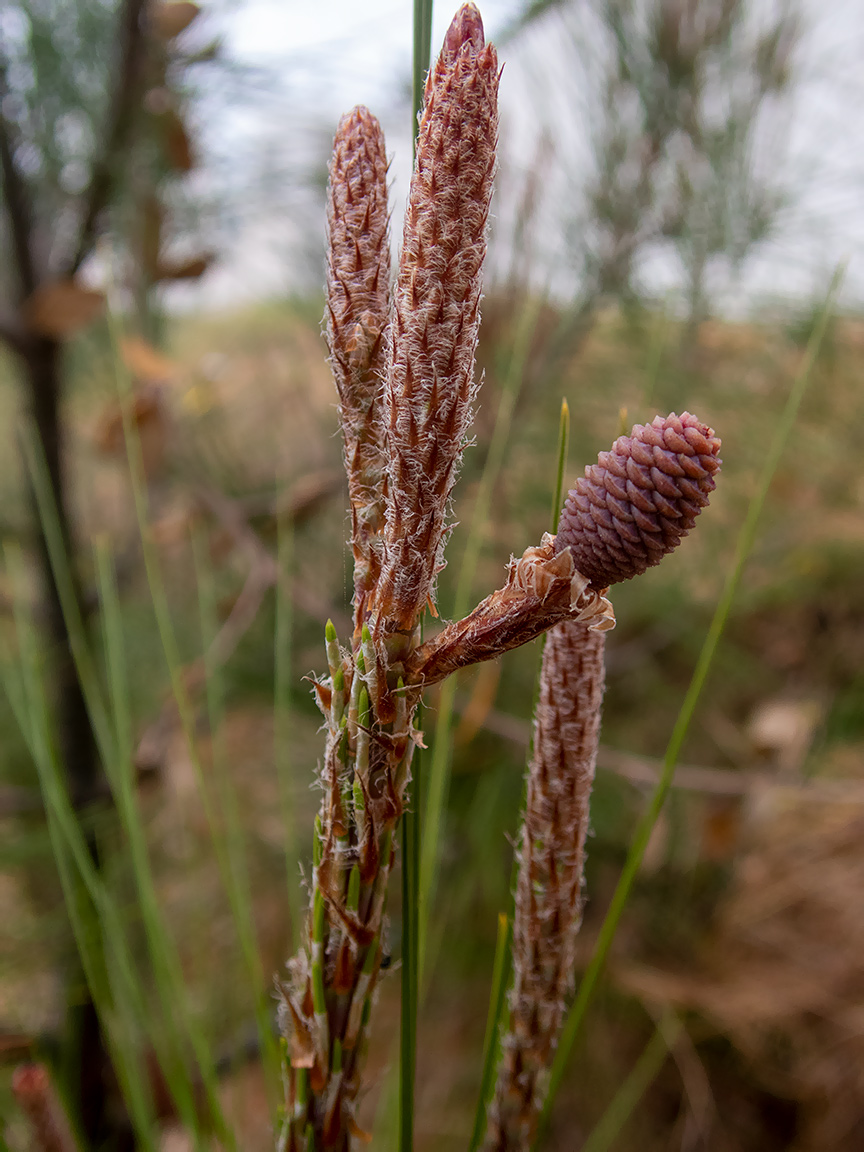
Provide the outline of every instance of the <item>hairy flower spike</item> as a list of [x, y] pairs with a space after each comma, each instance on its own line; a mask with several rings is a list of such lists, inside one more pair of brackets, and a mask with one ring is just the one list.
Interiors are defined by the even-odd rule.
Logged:
[[355, 564], [355, 621], [362, 622], [366, 598], [377, 580], [380, 567], [380, 534], [384, 520], [383, 491], [383, 428], [379, 401], [385, 362], [385, 340], [390, 298], [389, 285], [390, 267], [387, 165], [384, 137], [378, 120], [361, 105], [340, 119], [330, 166], [327, 212], [329, 239], [328, 250], [326, 327], [333, 374], [339, 396], [352, 517], [352, 542]]
[[576, 568], [597, 590], [634, 577], [660, 561], [688, 533], [715, 486], [714, 476], [720, 466], [720, 442], [712, 430], [686, 411], [681, 415], [657, 416], [650, 425], [636, 425], [629, 436], [620, 437], [609, 452], [600, 453], [597, 464], [588, 467], [568, 495], [559, 522], [554, 551], [559, 552], [569, 545]]
[[456, 16], [446, 36], [444, 47], [428, 78], [407, 210], [390, 334], [390, 350], [384, 392], [388, 473], [384, 560], [375, 600], [377, 627], [389, 631], [410, 631], [434, 589], [434, 576], [442, 567], [448, 505], [471, 420], [481, 281], [497, 139], [498, 62], [495, 48], [484, 44], [482, 21], [475, 7], [466, 4]]
[[568, 620], [549, 630], [544, 648], [531, 761], [527, 777], [525, 809], [518, 850], [518, 873], [513, 931], [513, 984], [509, 995], [510, 1013], [486, 1143], [486, 1152], [530, 1147], [546, 1094], [548, 1076], [561, 1028], [564, 1008], [573, 984], [576, 939], [581, 922], [584, 851], [600, 729], [600, 710], [604, 687], [604, 632], [591, 631], [579, 622]]

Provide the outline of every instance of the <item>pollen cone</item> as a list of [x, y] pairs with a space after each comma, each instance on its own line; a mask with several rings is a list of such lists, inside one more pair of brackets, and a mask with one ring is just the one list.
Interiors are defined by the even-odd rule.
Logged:
[[720, 439], [694, 416], [686, 412], [681, 415], [656, 416], [650, 425], [636, 425], [629, 436], [621, 436], [609, 451], [600, 454], [596, 465], [589, 466], [567, 497], [560, 517], [555, 545], [556, 553], [569, 545], [576, 567], [597, 590], [632, 578], [658, 562], [689, 532], [715, 485], [714, 475], [720, 468]]

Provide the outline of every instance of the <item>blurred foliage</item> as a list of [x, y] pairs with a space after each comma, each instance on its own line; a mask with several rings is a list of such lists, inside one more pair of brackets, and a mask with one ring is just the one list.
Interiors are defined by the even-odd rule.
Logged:
[[[282, 969], [303, 901], [297, 866], [309, 869], [319, 717], [304, 679], [323, 666], [322, 623], [332, 616], [343, 636], [351, 585], [332, 389], [318, 328], [322, 301], [311, 296], [218, 315], [156, 322], [153, 288], [206, 254], [182, 204], [195, 147], [189, 112], [196, 68], [219, 54], [192, 26], [190, 33], [150, 41], [136, 136], [103, 224], [128, 290], [125, 343], [99, 321], [65, 345], [69, 385], [62, 406], [82, 576], [100, 672], [106, 674], [90, 540], [104, 541], [117, 563], [135, 745], [136, 791], [159, 899], [180, 956], [192, 1015], [217, 1057], [224, 1106], [244, 1150], [271, 1148], [272, 1133], [255, 1040], [253, 989], [169, 682], [137, 536], [115, 375], [134, 377], [132, 422], [141, 438], [151, 519], [206, 776], [228, 769], [264, 977]], [[653, 842], [559, 1106], [550, 1147], [572, 1152], [603, 1115], [667, 1009], [686, 1026], [615, 1147], [843, 1152], [858, 1145], [864, 1119], [860, 1014], [862, 789], [864, 785], [864, 594], [860, 580], [864, 489], [860, 468], [862, 319], [838, 315], [790, 451], [772, 488], [769, 511], [686, 751], [678, 783]], [[506, 562], [546, 530], [561, 394], [574, 414], [568, 481], [628, 424], [691, 407], [723, 436], [724, 475], [698, 534], [660, 568], [616, 590], [601, 757], [594, 797], [581, 963], [586, 961], [700, 646], [765, 446], [815, 320], [804, 308], [778, 322], [705, 320], [712, 262], [742, 263], [766, 239], [785, 193], [769, 163], [756, 163], [762, 114], [789, 86], [798, 24], [790, 8], [757, 30], [743, 0], [664, 0], [656, 5], [599, 0], [593, 10], [604, 48], [588, 224], [580, 236], [580, 297], [567, 306], [526, 291], [528, 261], [514, 251], [509, 282], [486, 299], [479, 360], [485, 372], [475, 447], [466, 456], [439, 598], [443, 615], [450, 612], [482, 471], [526, 314], [532, 317], [504, 466], [495, 484], [472, 593], [478, 599], [502, 581]], [[460, 677], [441, 877], [430, 929], [429, 987], [420, 1023], [418, 1148], [450, 1148], [470, 1129], [498, 914], [506, 906], [539, 656], [538, 644]], [[47, 267], [73, 234], [110, 105], [104, 78], [113, 58], [115, 6], [96, 0], [52, 4], [28, 0], [0, 12], [6, 118], [19, 140], [13, 156], [42, 229], [33, 234]], [[68, 923], [30, 756], [5, 698], [0, 698], [0, 916], [12, 929], [0, 955], [0, 1039], [4, 1053], [55, 1056], [62, 1036]], [[122, 910], [144, 996], [159, 1016], [127, 847], [101, 805], [91, 817], [110, 892]], [[33, 541], [14, 431], [21, 403], [6, 362], [0, 375], [2, 533], [29, 556]], [[386, 981], [372, 1052], [364, 1125], [386, 1133], [386, 1080], [397, 1029], [398, 979]], [[274, 715], [275, 552], [290, 524], [290, 568], [280, 576], [293, 610], [288, 716]], [[644, 297], [639, 260], [657, 243], [674, 246], [689, 285], [683, 314]], [[214, 715], [202, 679], [202, 579], [209, 580], [216, 625], [233, 645], [209, 668], [220, 698]], [[18, 1152], [26, 1137], [13, 1115], [5, 1066], [0, 1077], [0, 1140]], [[14, 655], [13, 587], [0, 577], [0, 633]], [[277, 779], [275, 733], [288, 731], [288, 821]], [[526, 8], [526, 24], [571, 6], [542, 0]], [[521, 244], [542, 189], [525, 186]], [[398, 902], [392, 900], [391, 948], [398, 937]], [[430, 733], [438, 704], [433, 692], [426, 715]]]
[[[569, 83], [562, 93], [537, 89], [534, 112], [547, 146], [553, 142], [554, 158], [542, 141], [528, 171], [526, 188], [542, 171], [546, 187], [539, 196], [558, 195], [558, 206], [544, 205], [543, 225], [557, 236], [564, 221], [564, 254], [556, 246], [548, 275], [561, 276], [562, 254], [571, 266], [576, 299], [571, 325], [579, 325], [600, 300], [636, 301], [645, 290], [646, 275], [671, 280], [693, 324], [707, 316], [719, 272], [735, 277], [772, 236], [782, 210], [801, 189], [793, 189], [783, 173], [788, 144], [789, 95], [794, 91], [801, 22], [796, 5], [761, 7], [744, 0], [596, 0], [587, 5], [543, 0], [527, 5], [504, 34], [508, 41], [534, 28], [545, 68]], [[517, 206], [512, 241], [517, 247], [524, 241], [525, 223]], [[533, 242], [548, 245], [549, 235], [536, 234]]]
[[[561, 1104], [555, 1147], [573, 1148], [573, 1123], [586, 1136], [649, 1038], [655, 1001], [677, 1007], [715, 1102], [705, 1147], [785, 1148], [794, 1133], [802, 1148], [843, 1148], [849, 1127], [832, 1144], [819, 1120], [819, 1083], [807, 1079], [808, 1058], [821, 1070], [837, 1034], [807, 1035], [797, 972], [813, 964], [840, 996], [824, 957], [781, 910], [766, 913], [765, 930], [785, 932], [783, 951], [751, 956], [754, 945], [736, 926], [734, 909], [751, 898], [750, 875], [772, 878], [792, 817], [774, 818], [757, 795], [809, 806], [813, 851], [829, 852], [819, 828], [837, 826], [829, 790], [809, 799], [801, 781], [812, 778], [857, 797], [862, 774], [860, 648], [864, 605], [860, 591], [862, 483], [849, 469], [862, 402], [857, 367], [863, 322], [840, 316], [834, 324], [834, 353], [823, 364], [771, 496], [769, 513], [684, 757], [685, 787], [675, 791], [638, 883], [603, 993], [593, 1010]], [[776, 324], [705, 322], [686, 364], [676, 352], [680, 323], [649, 307], [634, 314], [605, 310], [560, 381], [531, 378], [519, 397], [505, 465], [494, 492], [474, 589], [477, 598], [500, 582], [509, 552], [519, 552], [546, 527], [561, 390], [574, 413], [569, 479], [617, 434], [624, 406], [628, 423], [650, 419], [656, 407], [686, 402], [723, 435], [724, 475], [698, 534], [660, 568], [616, 590], [617, 629], [610, 639], [603, 744], [593, 809], [583, 961], [616, 878], [644, 792], [626, 756], [648, 771], [662, 752], [724, 574], [729, 539], [747, 504], [763, 445], [801, 356], [800, 344]], [[339, 450], [322, 342], [304, 309], [275, 304], [236, 315], [182, 321], [170, 330], [171, 377], [161, 384], [163, 452], [149, 478], [154, 522], [184, 660], [194, 662], [201, 645], [190, 533], [206, 543], [223, 621], [248, 578], [250, 559], [218, 507], [199, 500], [202, 489], [222, 492], [268, 551], [274, 549], [273, 501], [309, 474], [338, 469]], [[536, 645], [461, 678], [441, 881], [430, 931], [432, 975], [421, 1023], [419, 1137], [422, 1147], [445, 1147], [470, 1125], [498, 910], [505, 906], [539, 653]], [[195, 786], [168, 711], [166, 734], [149, 762], [141, 796], [160, 890], [201, 1020], [218, 1054], [243, 1050], [251, 1010], [231, 916], [214, 870]], [[219, 737], [237, 791], [265, 969], [275, 971], [288, 951], [289, 922], [272, 752], [273, 593], [269, 593], [220, 676], [225, 708]], [[133, 556], [130, 500], [122, 459], [93, 436], [113, 399], [111, 352], [96, 328], [76, 345], [76, 383], [70, 400], [81, 490], [98, 494], [81, 505], [82, 530], [108, 539], [117, 557], [132, 556], [123, 591], [124, 630], [137, 673], [131, 682], [136, 739], [154, 729], [167, 690], [148, 591]], [[300, 678], [322, 665], [321, 623], [345, 614], [350, 588], [341, 497], [337, 491], [294, 527], [290, 787], [301, 846], [315, 805], [307, 786], [318, 751], [316, 710]], [[4, 987], [23, 990], [36, 979], [32, 956], [38, 941], [40, 979], [49, 990], [63, 919], [38, 813], [6, 818], [8, 864], [16, 867], [7, 909], [22, 926], [19, 942], [4, 962]], [[488, 299], [481, 356], [487, 368], [476, 446], [467, 457], [439, 599], [446, 616], [506, 365], [508, 340], [527, 303], [510, 295]], [[696, 1106], [679, 1080], [689, 1058], [675, 1049], [619, 1139], [664, 1149]], [[52, 1031], [58, 1002], [51, 992], [35, 1001], [19, 990], [5, 1027]], [[387, 980], [371, 1062], [373, 1080], [388, 1062], [399, 989]], [[733, 1008], [774, 981], [770, 1021], [750, 1034]], [[7, 783], [27, 781], [26, 759], [10, 719], [2, 717]], [[718, 794], [685, 774], [701, 767], [741, 776], [741, 789]], [[251, 1072], [227, 1079], [241, 1132], [256, 1122], [239, 1101]], [[841, 885], [856, 875], [855, 853], [826, 865]], [[130, 884], [121, 849], [110, 872], [120, 893]], [[672, 328], [656, 371], [656, 330], [661, 320]], [[849, 1083], [841, 1089], [847, 1116], [864, 1100]], [[858, 922], [851, 904], [835, 930], [851, 933]], [[6, 452], [2, 487], [14, 484], [14, 455]], [[720, 992], [712, 957], [728, 955]], [[202, 713], [201, 749], [206, 759], [210, 740]], [[784, 1001], [779, 989], [792, 981], [797, 999]]]

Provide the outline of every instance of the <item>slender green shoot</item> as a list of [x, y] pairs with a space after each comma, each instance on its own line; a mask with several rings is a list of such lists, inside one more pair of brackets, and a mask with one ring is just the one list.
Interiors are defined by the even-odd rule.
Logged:
[[412, 135], [415, 151], [419, 116], [422, 110], [425, 79], [430, 65], [431, 51], [433, 0], [414, 0], [413, 13], [413, 38], [412, 105]]
[[[217, 811], [211, 789], [204, 773], [197, 744], [195, 710], [187, 687], [163, 576], [149, 521], [149, 506], [140, 439], [131, 417], [131, 381], [119, 355], [116, 359], [116, 376], [132, 493], [150, 595], [153, 604], [159, 636], [188, 754], [194, 770], [217, 862], [252, 989], [260, 1032], [266, 984], [257, 947], [250, 891], [233, 867], [221, 828], [225, 815]], [[278, 1067], [278, 1047], [268, 1024], [264, 1052], [265, 1061], [273, 1068]], [[119, 333], [117, 319], [109, 314], [109, 325], [113, 343], [119, 347]], [[203, 1064], [212, 1064], [212, 1054], [195, 1052]], [[272, 1102], [275, 1123], [277, 1102], [274, 1095]]]
[[[121, 826], [130, 856], [154, 979], [171, 1040], [170, 1063], [165, 1069], [169, 1082], [187, 1095], [183, 1108], [188, 1116], [195, 1118], [194, 1087], [185, 1070], [182, 1053], [185, 1046], [179, 1026], [181, 1022], [196, 1050], [206, 1050], [207, 1041], [189, 1012], [180, 961], [161, 912], [134, 783], [132, 724], [128, 693], [128, 670], [120, 604], [113, 565], [103, 542], [96, 542], [95, 562], [100, 598], [111, 711], [115, 726], [117, 757], [106, 768]], [[200, 1070], [207, 1079], [208, 1094], [216, 1101], [218, 1093], [214, 1068]]]
[[477, 1152], [485, 1134], [488, 1106], [494, 1090], [495, 1074], [500, 1052], [500, 1031], [506, 1008], [506, 994], [509, 978], [512, 931], [512, 920], [502, 912], [499, 916], [498, 930], [485, 1038], [480, 1090], [472, 1133], [469, 1145], [469, 1152]]
[[[67, 628], [72, 653], [101, 760], [121, 815], [125, 813], [131, 827], [140, 822], [122, 800], [123, 779], [131, 773], [131, 748], [127, 753], [129, 766], [124, 774], [116, 740], [117, 729], [104, 695], [80, 611], [40, 441], [32, 427], [22, 433], [24, 452]], [[205, 1041], [186, 1013], [180, 965], [158, 910], [144, 919], [157, 988], [163, 1001], [164, 1025], [172, 1038], [173, 1049], [163, 1050], [161, 1056], [165, 1067], [174, 1069], [171, 1080], [177, 1106], [185, 1120], [188, 1115], [194, 1128], [194, 1087], [181, 1054], [184, 1044], [179, 1030], [181, 1022], [196, 1055], [215, 1124], [224, 1128], [216, 1088], [214, 1063]], [[117, 912], [109, 904], [86, 844], [82, 854], [75, 850], [75, 862], [97, 908], [104, 928], [107, 915], [115, 930], [115, 955], [125, 956], [125, 943]], [[149, 910], [159, 909], [155, 896], [147, 898], [146, 851], [141, 851], [133, 859], [140, 897]], [[73, 813], [66, 827], [67, 835], [72, 835], [78, 820]], [[148, 1012], [141, 1017], [153, 1029]], [[136, 981], [129, 960], [129, 980]], [[101, 901], [93, 891], [102, 893]], [[154, 1045], [159, 1046], [154, 1033]]]
[[[412, 789], [413, 810], [406, 806], [401, 822], [402, 860], [402, 950], [400, 1041], [398, 1108], [398, 1152], [413, 1152], [414, 1109], [419, 973], [419, 918], [421, 913], [420, 850], [421, 762], [418, 749], [414, 757], [414, 777]], [[426, 73], [430, 67], [433, 0], [414, 0], [413, 23], [412, 108], [412, 141], [415, 156]], [[358, 656], [358, 669], [361, 664], [362, 651]]]
[[[191, 540], [196, 575], [200, 623], [205, 670], [205, 688], [211, 744], [213, 777], [225, 832], [224, 843], [225, 860], [238, 897], [247, 899], [251, 914], [251, 890], [245, 839], [241, 822], [237, 795], [226, 758], [223, 735], [225, 696], [221, 663], [214, 655], [213, 643], [218, 633], [218, 621], [215, 582], [207, 549], [201, 534], [195, 534]], [[262, 974], [261, 982], [253, 986], [255, 1018], [265, 1072], [269, 1077], [269, 1086], [274, 1106], [277, 1097], [278, 1049], [272, 1026], [270, 997]], [[258, 956], [253, 927], [245, 916], [237, 925], [238, 935], [247, 934], [245, 949]]]
[[[300, 891], [298, 881], [298, 865], [297, 832], [295, 827], [292, 797], [291, 748], [291, 691], [293, 632], [293, 601], [290, 588], [294, 549], [294, 522], [277, 507], [277, 579], [275, 590], [274, 684], [274, 758], [279, 789], [284, 845], [288, 902], [289, 912], [300, 908]], [[297, 946], [294, 918], [292, 914], [290, 952]]]
[[149, 1097], [146, 1074], [138, 1055], [140, 1047], [126, 1043], [126, 1036], [140, 1034], [144, 1011], [140, 990], [120, 928], [117, 910], [108, 898], [85, 839], [85, 832], [72, 806], [57, 756], [35, 629], [27, 606], [26, 584], [19, 555], [7, 551], [7, 568], [11, 571], [15, 593], [13, 603], [20, 670], [16, 668], [11, 653], [3, 652], [2, 675], [4, 689], [38, 773], [44, 802], [48, 832], [75, 941], [93, 1002], [105, 1027], [106, 1039], [135, 1131], [145, 1151], [155, 1152], [152, 1102]]
[[[398, 1146], [399, 1152], [410, 1152], [413, 1148], [414, 1097], [416, 1073], [416, 1059], [419, 959], [417, 951], [418, 940], [419, 821], [417, 812], [406, 810], [402, 818], [402, 942], [399, 1099], [399, 1127]], [[415, 775], [415, 805], [418, 790], [419, 771]], [[414, 757], [415, 766], [419, 758], [419, 748]]]
[[738, 535], [733, 560], [666, 750], [659, 781], [637, 826], [621, 875], [599, 933], [594, 951], [581, 981], [576, 998], [567, 1017], [551, 1071], [550, 1084], [534, 1147], [538, 1148], [548, 1123], [554, 1098], [561, 1084], [571, 1052], [625, 908], [653, 829], [672, 784], [678, 759], [698, 702], [709, 673], [749, 556], [754, 546], [757, 528], [773, 478], [792, 430], [818, 355], [844, 271], [842, 266], [835, 273], [798, 373], [794, 380], [764, 460], [760, 478]]
[[582, 1147], [582, 1152], [608, 1152], [634, 1111], [645, 1092], [659, 1073], [666, 1060], [670, 1049], [681, 1029], [681, 1025], [677, 1018], [671, 1016], [658, 1025], [649, 1041], [602, 1116], [590, 1133]]

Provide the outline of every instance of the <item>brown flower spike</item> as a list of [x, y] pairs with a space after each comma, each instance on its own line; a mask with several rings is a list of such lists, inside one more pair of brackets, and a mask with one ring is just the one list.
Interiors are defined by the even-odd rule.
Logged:
[[555, 551], [570, 547], [576, 568], [597, 590], [629, 579], [658, 563], [688, 533], [715, 486], [714, 476], [720, 466], [720, 441], [710, 428], [686, 411], [680, 416], [655, 417], [650, 425], [636, 425], [629, 436], [620, 437], [609, 452], [601, 452], [596, 465], [589, 466], [568, 495], [559, 522]]
[[332, 369], [339, 397], [352, 518], [352, 545], [354, 557], [355, 619], [358, 625], [363, 621], [366, 598], [376, 582], [380, 568], [380, 534], [384, 520], [383, 491], [383, 429], [379, 401], [386, 356], [385, 340], [390, 300], [390, 261], [386, 147], [379, 121], [364, 107], [358, 106], [340, 120], [334, 141], [328, 189], [328, 248], [326, 328]]
[[590, 630], [579, 621], [567, 620], [547, 632], [534, 727], [533, 751], [527, 777], [525, 808], [517, 855], [519, 865], [513, 931], [513, 982], [510, 994], [509, 1028], [505, 1036], [495, 1095], [490, 1110], [486, 1152], [529, 1148], [546, 1093], [549, 1069], [556, 1049], [566, 1000], [572, 990], [577, 936], [581, 921], [584, 850], [589, 821], [589, 803], [596, 762], [604, 682], [604, 632]]
[[471, 421], [482, 270], [494, 170], [497, 133], [498, 60], [493, 45], [484, 45], [483, 22], [475, 6], [464, 5], [449, 28], [441, 54], [427, 79], [414, 173], [409, 195], [390, 335], [390, 355], [383, 393], [388, 461], [388, 482], [384, 562], [375, 600], [377, 619], [375, 630], [410, 632], [434, 589], [434, 578], [442, 565], [449, 502]]
[[353, 1112], [360, 1088], [368, 1019], [387, 942], [386, 893], [394, 858], [394, 838], [406, 801], [414, 745], [422, 739], [413, 724], [421, 686], [408, 682], [406, 664], [416, 642], [415, 627], [441, 563], [448, 504], [470, 421], [481, 278], [497, 128], [497, 57], [485, 44], [480, 16], [470, 4], [457, 13], [428, 82], [395, 298], [388, 309], [386, 158], [379, 125], [365, 109], [356, 109], [339, 123], [330, 172], [327, 328], [333, 372], [339, 394], [352, 513], [352, 542], [355, 563], [354, 632], [349, 648], [341, 647], [331, 622], [325, 632], [329, 676], [314, 685], [327, 730], [325, 754], [319, 773], [323, 796], [314, 831], [310, 902], [303, 939], [281, 983], [280, 1019], [287, 1042], [285, 1112], [278, 1145], [284, 1152], [347, 1151], [361, 1138]]

